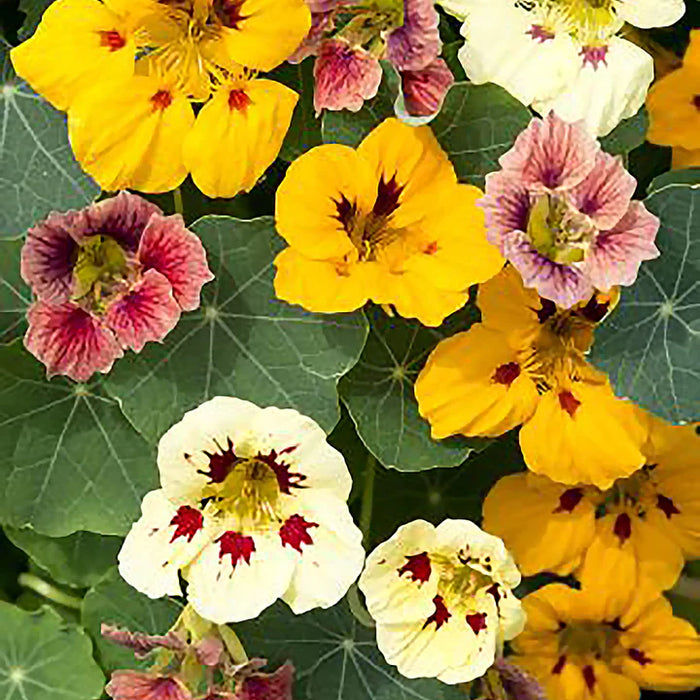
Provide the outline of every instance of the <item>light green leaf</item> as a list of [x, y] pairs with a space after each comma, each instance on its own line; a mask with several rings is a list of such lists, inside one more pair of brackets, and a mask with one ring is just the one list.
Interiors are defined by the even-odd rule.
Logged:
[[648, 113], [643, 106], [637, 114], [630, 118], [624, 120], [610, 133], [600, 139], [601, 147], [607, 152], [614, 155], [620, 155], [625, 154], [644, 143], [649, 124]]
[[295, 697], [299, 700], [417, 700], [464, 700], [464, 694], [458, 687], [447, 685], [432, 679], [409, 680], [400, 675], [393, 667], [387, 665], [376, 646], [374, 630], [361, 626], [350, 612], [346, 602], [342, 601], [329, 610], [317, 610], [298, 616], [279, 603], [266, 611], [256, 620], [236, 625], [235, 629], [249, 654], [267, 658], [272, 669], [290, 659], [296, 668]]
[[88, 592], [83, 600], [81, 619], [84, 626], [95, 642], [100, 662], [106, 672], [121, 668], [142, 668], [149, 662], [137, 661], [132, 651], [104, 639], [100, 633], [101, 624], [105, 623], [149, 634], [165, 634], [175, 622], [183, 606], [175, 601], [167, 598], [153, 600], [135, 590], [122, 580], [115, 567], [104, 579]]
[[178, 326], [162, 344], [149, 344], [140, 355], [129, 354], [118, 363], [107, 381], [107, 388], [119, 401], [124, 412], [141, 433], [154, 442], [189, 409], [216, 395], [233, 395], [259, 404], [292, 407], [313, 418], [329, 432], [339, 418], [337, 382], [357, 361], [367, 336], [367, 323], [362, 313], [317, 315], [275, 299], [273, 287], [273, 260], [284, 244], [275, 232], [272, 218], [268, 217], [247, 221], [218, 216], [202, 218], [191, 227], [203, 240], [216, 279], [204, 288], [202, 309], [183, 316]]
[[20, 274], [20, 255], [23, 242], [20, 238], [19, 239], [0, 240], [0, 344], [5, 344], [22, 335], [26, 327], [25, 316], [27, 308], [31, 302], [31, 291], [25, 286]]
[[10, 62], [8, 48], [0, 43], [0, 119], [2, 124], [0, 138], [0, 238], [16, 237], [53, 210], [63, 210], [82, 207], [99, 193], [99, 188], [81, 169], [74, 158], [68, 141], [65, 117], [32, 91], [16, 76]]
[[32, 526], [39, 533], [57, 537], [84, 530], [106, 534], [124, 534], [138, 515], [141, 498], [149, 490], [157, 486], [157, 473], [153, 451], [124, 418], [116, 402], [105, 394], [98, 380], [82, 386], [62, 379], [46, 381], [43, 365], [22, 350], [19, 342], [0, 348], [0, 482], [4, 485], [0, 497], [0, 521], [16, 527]]
[[78, 532], [65, 537], [53, 538], [41, 535], [30, 529], [21, 529], [6, 527], [4, 531], [13, 544], [26, 552], [36, 564], [48, 572], [56, 582], [77, 587], [89, 587], [97, 583], [114, 564], [122, 542], [120, 537], [104, 536], [88, 532]]
[[413, 389], [415, 380], [429, 354], [441, 339], [456, 332], [467, 329], [478, 317], [473, 307], [469, 306], [450, 317], [437, 329], [425, 328], [418, 321], [389, 316], [378, 307], [371, 307], [368, 312], [371, 330], [367, 343], [358, 363], [340, 383], [340, 392], [361, 437], [367, 447], [383, 465], [401, 471], [417, 471], [461, 464], [473, 450], [481, 448], [487, 441], [476, 439], [454, 438], [438, 441], [431, 439], [429, 424], [420, 417]]
[[3, 700], [55, 700], [60, 697], [69, 700], [91, 700], [100, 697], [105, 678], [92, 657], [92, 646], [89, 638], [82, 630], [72, 625], [65, 624], [57, 612], [47, 607], [35, 612], [27, 612], [7, 603], [0, 601], [0, 690]]
[[637, 281], [631, 288], [623, 288], [619, 305], [597, 332], [591, 356], [593, 362], [608, 373], [618, 395], [627, 396], [649, 410], [673, 422], [696, 420], [700, 418], [700, 185], [693, 186], [666, 178], [664, 186], [653, 191], [645, 201], [647, 208], [662, 219], [656, 242], [661, 254], [659, 258], [642, 264]]
[[470, 183], [483, 188], [485, 175], [499, 169], [498, 158], [512, 147], [516, 137], [530, 123], [531, 115], [529, 110], [502, 88], [492, 84], [474, 85], [464, 82], [457, 82], [448, 91], [441, 112], [430, 124], [438, 140], [450, 158], [460, 181]]

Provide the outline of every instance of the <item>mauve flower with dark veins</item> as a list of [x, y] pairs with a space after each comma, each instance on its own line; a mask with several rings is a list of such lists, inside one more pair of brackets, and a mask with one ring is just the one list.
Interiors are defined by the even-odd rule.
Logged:
[[126, 348], [139, 353], [148, 341], [161, 341], [174, 328], [182, 312], [199, 308], [201, 287], [214, 277], [207, 265], [205, 250], [197, 236], [186, 229], [181, 216], [165, 216], [157, 206], [138, 196], [124, 192], [81, 210], [52, 214], [29, 231], [21, 255], [21, 275], [36, 297], [27, 314], [29, 327], [24, 339], [26, 348], [46, 365], [48, 377], [61, 373], [79, 382], [87, 381], [96, 371], [107, 373]]
[[294, 674], [294, 668], [290, 663], [286, 663], [271, 674], [255, 672], [245, 676], [237, 685], [235, 695], [236, 700], [292, 700], [292, 690]]
[[185, 685], [178, 679], [170, 676], [161, 676], [146, 672], [126, 670], [117, 670], [112, 673], [111, 679], [105, 688], [105, 692], [114, 700], [192, 700], [192, 695]]
[[404, 24], [390, 32], [387, 38], [387, 58], [395, 67], [399, 71], [411, 70], [416, 71], [424, 68], [433, 62], [441, 52], [442, 44], [438, 31], [439, 17], [432, 0], [404, 0]]
[[431, 64], [419, 70], [401, 72], [402, 91], [406, 110], [410, 116], [427, 116], [436, 113], [440, 108], [447, 92], [454, 82], [454, 77], [444, 60], [437, 58]]

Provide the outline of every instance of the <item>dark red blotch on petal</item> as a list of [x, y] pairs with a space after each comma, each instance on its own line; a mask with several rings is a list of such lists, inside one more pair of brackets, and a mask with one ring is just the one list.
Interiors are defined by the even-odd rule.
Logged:
[[554, 509], [553, 513], [559, 513], [564, 512], [571, 513], [581, 501], [583, 497], [583, 490], [580, 488], [571, 488], [573, 489], [568, 489], [562, 493], [559, 499], [559, 505]]
[[557, 675], [561, 673], [566, 663], [566, 655], [561, 655], [557, 661], [552, 669], [551, 673]]
[[492, 381], [509, 387], [517, 378], [521, 372], [519, 364], [516, 362], [512, 362], [504, 364], [497, 367], [492, 377]]
[[255, 459], [267, 465], [274, 472], [277, 479], [280, 492], [287, 495], [291, 493], [291, 488], [302, 488], [301, 483], [306, 480], [306, 476], [300, 473], [290, 471], [290, 466], [280, 458], [285, 454], [289, 454], [298, 448], [298, 444], [285, 448], [279, 452], [273, 449], [266, 455], [259, 453], [256, 455]]
[[318, 523], [310, 522], [306, 521], [302, 516], [295, 514], [286, 520], [280, 528], [279, 533], [283, 546], [289, 546], [301, 553], [302, 551], [302, 544], [311, 545], [314, 543], [312, 538], [308, 531], [313, 528], [318, 527]]
[[559, 393], [558, 397], [561, 408], [564, 410], [573, 418], [581, 403], [573, 394], [572, 392], [567, 390]]
[[630, 517], [627, 513], [620, 513], [615, 520], [613, 531], [620, 541], [620, 544], [623, 544], [631, 537], [632, 525]]
[[487, 617], [485, 613], [474, 613], [466, 615], [466, 620], [468, 624], [474, 633], [478, 635], [479, 632], [487, 628]]
[[151, 96], [150, 100], [153, 106], [153, 111], [163, 111], [171, 105], [173, 101], [172, 93], [167, 90], [159, 90]]
[[406, 563], [397, 570], [399, 576], [408, 573], [412, 581], [420, 583], [425, 583], [430, 578], [431, 572], [431, 565], [430, 558], [426, 551], [418, 554], [406, 556]]
[[203, 517], [201, 512], [189, 506], [184, 505], [179, 507], [175, 515], [169, 524], [177, 526], [170, 541], [171, 543], [179, 537], [186, 537], [189, 542], [191, 542], [196, 533], [203, 528]]
[[435, 622], [436, 630], [446, 623], [452, 615], [448, 610], [441, 595], [437, 595], [432, 599], [435, 606], [435, 610], [423, 625], [423, 630], [430, 624]]
[[216, 541], [220, 546], [219, 556], [220, 560], [226, 555], [230, 555], [231, 559], [231, 564], [234, 569], [241, 559], [249, 565], [252, 553], [256, 551], [253, 538], [249, 536], [245, 536], [238, 532], [232, 531], [225, 531]]
[[700, 112], [700, 94], [695, 94], [691, 102]]
[[252, 102], [252, 101], [248, 94], [243, 89], [234, 89], [229, 92], [228, 103], [229, 109], [232, 111], [241, 111], [245, 112]]
[[233, 467], [242, 460], [236, 456], [231, 438], [227, 438], [227, 447], [218, 453], [211, 454], [205, 451], [204, 454], [209, 458], [209, 467], [207, 471], [199, 470], [197, 472], [208, 477], [211, 483], [222, 483], [226, 478]]
[[355, 203], [351, 203], [342, 193], [340, 196], [340, 200], [335, 201], [337, 213], [336, 217], [343, 227], [346, 232], [350, 233], [352, 229], [354, 221], [357, 215], [357, 207]]
[[679, 514], [681, 512], [676, 506], [672, 499], [661, 494], [657, 494], [657, 506], [666, 516], [669, 520], [673, 515]]
[[404, 187], [396, 182], [396, 176], [395, 174], [387, 181], [385, 181], [383, 174], [378, 185], [377, 194], [373, 209], [373, 214], [377, 217], [387, 217], [397, 209], [399, 205], [399, 199]]
[[643, 666], [644, 666], [652, 662], [652, 659], [646, 655], [643, 651], [636, 648], [632, 648], [628, 650], [628, 654], [631, 659]]
[[539, 323], [544, 323], [551, 317], [556, 314], [556, 305], [553, 301], [540, 297], [540, 309], [536, 310], [537, 315]]
[[242, 14], [242, 10], [245, 0], [214, 0], [213, 7], [216, 14], [224, 26], [233, 29], [239, 29], [239, 24], [248, 17]]
[[593, 667], [591, 665], [587, 665], [582, 668], [583, 677], [589, 692], [593, 693], [595, 688], [596, 679]]
[[100, 39], [100, 45], [108, 49], [113, 52], [122, 48], [126, 45], [126, 40], [117, 30], [99, 31]]

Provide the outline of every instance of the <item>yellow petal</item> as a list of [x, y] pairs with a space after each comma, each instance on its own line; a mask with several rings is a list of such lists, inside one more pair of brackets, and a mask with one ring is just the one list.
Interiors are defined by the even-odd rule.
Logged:
[[68, 112], [69, 137], [76, 157], [83, 168], [106, 190], [130, 188], [152, 193], [168, 191], [176, 187], [185, 179], [187, 172], [182, 160], [182, 144], [194, 121], [194, 113], [187, 99], [171, 90], [170, 86], [155, 77], [134, 76], [128, 80], [118, 83], [98, 86], [75, 100]]
[[688, 68], [684, 67], [665, 76], [650, 88], [647, 99], [650, 122], [647, 138], [652, 143], [675, 146], [690, 150], [700, 149], [700, 112], [694, 104], [694, 96], [700, 93], [700, 67]]
[[685, 169], [695, 167], [700, 167], [700, 149], [690, 150], [679, 147], [673, 147], [672, 152], [672, 169]]
[[[297, 48], [308, 32], [311, 25], [310, 11], [303, 0], [244, 0], [240, 3], [226, 2], [219, 3], [223, 6], [219, 13], [226, 26], [223, 30], [222, 40], [229, 55], [239, 64], [262, 71], [269, 71], [290, 56]], [[241, 17], [237, 22], [227, 18], [226, 5], [235, 6], [235, 16]]]
[[287, 131], [298, 96], [294, 91], [279, 83], [268, 80], [253, 80], [240, 87], [226, 87], [221, 89], [203, 107], [197, 116], [194, 126], [187, 135], [184, 146], [184, 162], [195, 183], [204, 194], [210, 197], [232, 197], [242, 191], [249, 191], [277, 156]]
[[531, 470], [565, 484], [591, 483], [602, 489], [610, 487], [615, 479], [627, 476], [643, 465], [645, 460], [642, 450], [647, 434], [646, 426], [639, 421], [633, 405], [615, 397], [608, 385], [577, 382], [569, 389], [554, 389], [542, 396], [534, 416], [520, 430], [520, 443], [525, 461]]
[[16, 72], [58, 109], [66, 110], [74, 98], [98, 82], [108, 83], [128, 77], [133, 71], [137, 47], [129, 21], [122, 15], [116, 13], [97, 0], [57, 0], [47, 9], [37, 30], [33, 36], [11, 51], [11, 59]]
[[534, 412], [538, 399], [536, 387], [530, 378], [520, 370], [515, 355], [501, 335], [476, 324], [469, 331], [458, 334], [440, 342], [428, 359], [415, 384], [415, 392], [421, 415], [430, 422], [432, 437], [439, 439], [459, 433], [470, 436], [497, 436], [527, 420]]

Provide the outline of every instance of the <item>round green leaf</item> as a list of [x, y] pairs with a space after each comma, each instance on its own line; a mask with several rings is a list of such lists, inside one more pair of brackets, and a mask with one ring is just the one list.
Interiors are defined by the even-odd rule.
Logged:
[[120, 578], [117, 570], [113, 569], [104, 579], [88, 592], [83, 600], [81, 619], [84, 626], [94, 640], [102, 667], [107, 672], [122, 668], [141, 668], [149, 663], [145, 661], [137, 661], [132, 651], [104, 639], [99, 632], [102, 623], [111, 624], [134, 632], [138, 631], [149, 634], [165, 634], [175, 622], [182, 609], [181, 605], [172, 599], [166, 598], [152, 600], [136, 591]]
[[429, 423], [420, 417], [414, 393], [414, 382], [427, 357], [441, 339], [456, 332], [467, 329], [478, 317], [474, 307], [468, 306], [449, 318], [437, 329], [424, 327], [418, 321], [389, 316], [378, 307], [371, 307], [368, 312], [371, 330], [367, 343], [358, 363], [340, 383], [340, 392], [361, 437], [368, 449], [384, 466], [403, 471], [414, 471], [457, 465], [464, 461], [474, 449], [479, 449], [486, 444], [485, 440], [456, 437], [438, 441], [431, 439]]
[[68, 140], [65, 117], [27, 87], [15, 74], [10, 61], [8, 47], [0, 45], [0, 108], [3, 124], [0, 134], [0, 238], [16, 237], [53, 210], [64, 210], [81, 207], [98, 195], [100, 189], [81, 169], [75, 160]]
[[235, 629], [249, 656], [260, 656], [268, 659], [271, 669], [291, 659], [296, 669], [294, 697], [300, 700], [425, 700], [464, 700], [464, 694], [458, 687], [447, 685], [432, 679], [409, 680], [400, 675], [393, 667], [387, 665], [376, 646], [374, 629], [363, 627], [352, 615], [345, 600], [327, 610], [317, 610], [298, 616], [279, 603], [265, 611], [258, 619], [236, 625]]
[[0, 694], [4, 700], [55, 700], [60, 697], [69, 700], [91, 700], [100, 697], [104, 683], [104, 677], [92, 656], [92, 645], [87, 635], [80, 628], [65, 624], [57, 612], [47, 606], [36, 612], [27, 612], [7, 603], [0, 602]]
[[23, 334], [26, 326], [25, 317], [27, 308], [31, 302], [30, 292], [21, 279], [20, 270], [20, 254], [23, 243], [22, 239], [10, 239], [8, 240], [0, 240], [0, 344], [7, 343]]
[[612, 132], [600, 139], [601, 147], [607, 152], [614, 155], [621, 155], [625, 154], [644, 143], [649, 124], [648, 113], [643, 106], [637, 114], [630, 118], [624, 120], [615, 127]]
[[441, 111], [430, 124], [438, 140], [451, 160], [460, 181], [470, 183], [483, 188], [485, 175], [499, 169], [498, 158], [512, 147], [516, 137], [529, 123], [532, 115], [529, 110], [502, 88], [492, 84], [474, 85], [464, 82], [458, 82], [451, 87], [447, 94]]
[[0, 347], [0, 427], [0, 479], [4, 487], [0, 495], [0, 520], [16, 527], [30, 526], [42, 534], [59, 537], [81, 530], [110, 534], [124, 534], [138, 515], [141, 498], [149, 490], [156, 487], [158, 482], [153, 451], [123, 416], [116, 402], [105, 394], [98, 379], [87, 385], [75, 384], [63, 379], [46, 380], [44, 367], [15, 343]]
[[78, 532], [65, 537], [53, 538], [41, 535], [30, 529], [21, 529], [6, 527], [5, 532], [14, 545], [25, 551], [35, 563], [47, 571], [56, 582], [78, 587], [89, 587], [97, 583], [114, 564], [122, 542], [120, 537], [104, 536], [88, 532]]
[[129, 354], [117, 363], [107, 382], [107, 388], [119, 401], [124, 412], [143, 435], [154, 442], [189, 409], [216, 395], [233, 395], [259, 404], [292, 407], [313, 418], [329, 432], [339, 418], [337, 382], [357, 361], [367, 336], [367, 323], [362, 313], [330, 315], [312, 314], [276, 299], [273, 287], [273, 260], [285, 243], [275, 233], [272, 217], [246, 221], [220, 216], [204, 217], [192, 226], [207, 248], [209, 263], [217, 278], [204, 288], [202, 309], [183, 316], [177, 327], [162, 344], [149, 344], [140, 355]]
[[618, 395], [628, 397], [654, 413], [674, 422], [697, 420], [700, 416], [700, 186], [673, 182], [667, 177], [663, 186], [653, 191], [645, 201], [646, 207], [660, 218], [661, 224], [656, 242], [661, 254], [659, 258], [642, 264], [637, 281], [632, 287], [623, 288], [619, 305], [598, 331], [591, 355], [593, 362], [608, 373]]

